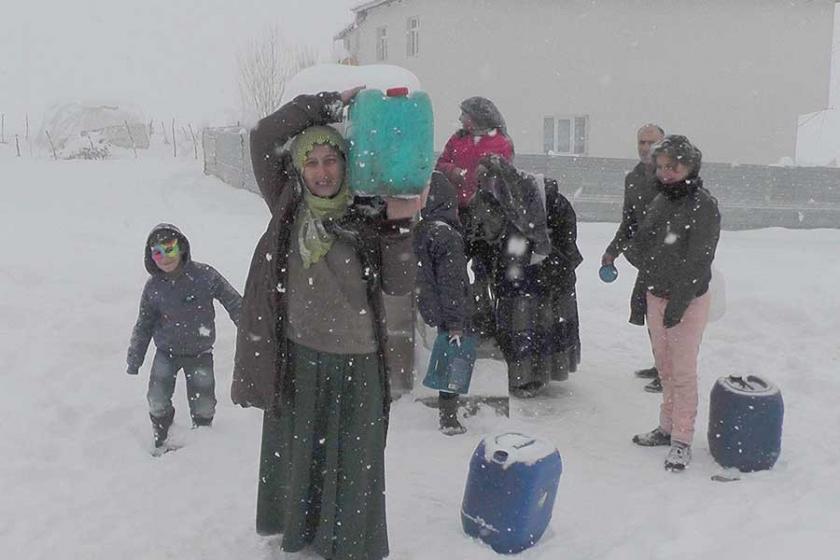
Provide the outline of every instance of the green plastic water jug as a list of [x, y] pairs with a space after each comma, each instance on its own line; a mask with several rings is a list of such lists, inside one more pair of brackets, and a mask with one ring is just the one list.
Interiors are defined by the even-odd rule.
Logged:
[[390, 196], [415, 196], [420, 194], [429, 182], [435, 163], [433, 148], [433, 116], [431, 100], [426, 92], [416, 91], [409, 94], [407, 88], [391, 88], [384, 93], [376, 89], [366, 89], [357, 94], [349, 111], [347, 137], [349, 141], [348, 178], [351, 190], [358, 194]]

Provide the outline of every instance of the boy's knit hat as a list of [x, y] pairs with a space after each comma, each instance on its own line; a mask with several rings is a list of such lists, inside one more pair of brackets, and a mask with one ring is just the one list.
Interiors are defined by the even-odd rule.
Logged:
[[658, 144], [654, 147], [653, 154], [654, 158], [659, 155], [666, 155], [691, 169], [690, 176], [696, 176], [699, 172], [702, 161], [702, 152], [689, 141], [687, 137], [680, 135], [668, 135]]
[[321, 125], [318, 125], [307, 128], [293, 139], [289, 149], [291, 154], [293, 164], [298, 171], [302, 170], [306, 158], [314, 146], [326, 144], [332, 146], [337, 150], [346, 158], [347, 150], [346, 141], [337, 130], [329, 126]]

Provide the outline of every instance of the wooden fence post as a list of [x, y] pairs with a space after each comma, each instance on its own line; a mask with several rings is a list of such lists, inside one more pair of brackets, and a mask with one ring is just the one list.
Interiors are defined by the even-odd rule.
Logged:
[[191, 123], [188, 123], [189, 131], [192, 138], [193, 145], [194, 147], [194, 159], [198, 161], [198, 154], [197, 139], [192, 126]]
[[130, 126], [127, 120], [125, 120], [124, 123], [129, 137], [135, 158], [136, 160], [138, 156], [138, 155], [136, 147], [136, 144], [131, 131]]
[[173, 146], [173, 157], [177, 159], [177, 144], [175, 128], [175, 119], [173, 116], [171, 123], [172, 142]]
[[56, 149], [50, 134], [48, 130], [45, 130], [45, 134], [48, 140], [54, 159], [56, 160], [58, 159]]

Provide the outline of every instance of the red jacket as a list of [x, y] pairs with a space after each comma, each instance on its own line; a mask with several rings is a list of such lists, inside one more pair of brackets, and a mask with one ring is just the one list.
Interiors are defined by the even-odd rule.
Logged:
[[[465, 208], [472, 199], [477, 189], [476, 170], [479, 161], [483, 156], [493, 154], [499, 155], [508, 161], [512, 161], [513, 153], [513, 145], [510, 139], [495, 128], [488, 135], [476, 136], [460, 131], [451, 136], [437, 162], [436, 169], [444, 173], [456, 188], [458, 192], [458, 208]], [[455, 169], [466, 170], [466, 174], [462, 176]]]

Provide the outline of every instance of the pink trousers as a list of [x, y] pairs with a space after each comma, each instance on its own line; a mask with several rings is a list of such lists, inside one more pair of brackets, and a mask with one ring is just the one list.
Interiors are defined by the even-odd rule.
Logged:
[[697, 361], [703, 333], [707, 322], [710, 304], [710, 295], [708, 290], [705, 294], [692, 300], [680, 323], [672, 328], [666, 329], [663, 323], [668, 299], [658, 297], [647, 292], [647, 313], [646, 317], [656, 366], [658, 370], [663, 389], [663, 399], [660, 410], [660, 428], [671, 435], [672, 440], [691, 445], [694, 433], [694, 427], [698, 403], [698, 394]]

